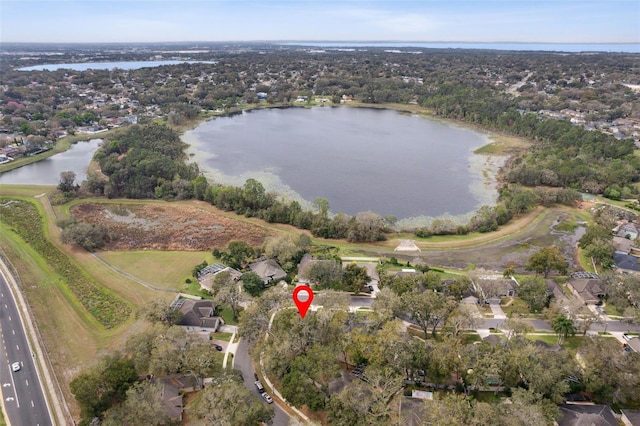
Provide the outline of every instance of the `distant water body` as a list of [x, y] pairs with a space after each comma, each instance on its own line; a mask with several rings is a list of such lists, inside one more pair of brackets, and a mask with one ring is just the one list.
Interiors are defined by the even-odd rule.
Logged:
[[66, 171], [72, 171], [76, 173], [76, 183], [80, 183], [87, 178], [87, 169], [95, 152], [99, 147], [103, 139], [92, 139], [92, 140], [78, 142], [71, 146], [69, 150], [52, 156], [43, 160], [20, 167], [0, 174], [0, 184], [53, 185], [58, 185], [60, 178], [60, 173]]
[[406, 48], [459, 49], [526, 51], [568, 52], [572, 53], [587, 52], [609, 52], [640, 53], [640, 43], [614, 44], [566, 44], [544, 43], [456, 43], [452, 42], [432, 43], [408, 42], [395, 42], [391, 43], [375, 42], [303, 42], [297, 43], [291, 42], [284, 45], [296, 46], [319, 47], [337, 49], [346, 49], [350, 48], [359, 49], [370, 47], [379, 47], [393, 49]]
[[186, 63], [216, 63], [209, 61], [189, 61], [168, 60], [164, 61], [152, 61], [108, 62], [76, 63], [54, 64], [48, 64], [19, 68], [18, 71], [55, 71], [61, 69], [68, 69], [76, 71], [85, 71], [90, 69], [99, 70], [108, 70], [115, 69], [132, 70], [149, 67], [156, 67], [166, 65], [174, 65]]
[[469, 214], [481, 206], [494, 204], [497, 197], [495, 171], [501, 164], [487, 164], [499, 159], [473, 154], [474, 150], [488, 142], [485, 135], [464, 128], [394, 111], [344, 107], [336, 108], [307, 108], [261, 110], [211, 120], [184, 134], [183, 140], [190, 145], [189, 152], [208, 177], [215, 182], [240, 186], [250, 177], [261, 181], [266, 189], [296, 200], [308, 207], [316, 197], [327, 198], [334, 213], [342, 212], [352, 215], [368, 209], [382, 215], [391, 214], [401, 219], [399, 226], [408, 227], [427, 225], [435, 217], [445, 216], [465, 223]]

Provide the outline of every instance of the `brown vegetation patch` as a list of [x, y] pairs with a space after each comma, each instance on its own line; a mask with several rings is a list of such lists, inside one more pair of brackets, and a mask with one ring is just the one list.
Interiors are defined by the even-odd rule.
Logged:
[[267, 230], [258, 226], [242, 221], [224, 216], [211, 210], [200, 208], [196, 203], [182, 204], [146, 204], [126, 203], [116, 204], [84, 203], [71, 208], [72, 215], [78, 220], [102, 226], [107, 232], [110, 238], [105, 250], [142, 250], [205, 251], [215, 248], [225, 248], [231, 240], [243, 241], [252, 246], [259, 246], [269, 234]]

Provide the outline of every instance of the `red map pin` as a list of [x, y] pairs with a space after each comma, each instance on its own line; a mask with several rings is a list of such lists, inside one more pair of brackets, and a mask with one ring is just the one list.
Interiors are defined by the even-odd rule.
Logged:
[[292, 297], [294, 302], [295, 303], [302, 318], [304, 318], [312, 302], [313, 298], [313, 294], [312, 290], [308, 287], [304, 286], [299, 286], [294, 289]]

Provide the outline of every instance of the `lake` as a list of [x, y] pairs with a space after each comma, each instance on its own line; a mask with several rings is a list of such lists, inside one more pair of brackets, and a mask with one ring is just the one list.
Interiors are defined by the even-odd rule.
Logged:
[[193, 61], [165, 60], [163, 61], [145, 61], [103, 62], [81, 63], [48, 64], [19, 68], [18, 71], [55, 71], [61, 69], [68, 69], [76, 71], [85, 71], [89, 69], [102, 70], [120, 69], [127, 70], [133, 70], [148, 67], [154, 67], [166, 65], [174, 65], [186, 63], [216, 63], [211, 61]]
[[517, 51], [573, 52], [571, 53], [586, 52], [613, 52], [640, 53], [640, 44], [636, 43], [592, 43], [588, 44], [582, 43], [493, 43], [449, 42], [433, 42], [429, 43], [417, 42], [302, 42], [282, 43], [285, 45], [315, 47], [323, 47], [331, 49], [335, 49], [356, 48], [361, 49], [369, 47], [378, 47], [394, 49], [412, 47], [432, 49], [471, 49]]
[[80, 183], [87, 178], [87, 170], [94, 153], [98, 148], [103, 139], [93, 139], [89, 141], [78, 142], [72, 146], [69, 150], [52, 156], [43, 160], [20, 167], [0, 174], [0, 184], [56, 185], [59, 183], [60, 173], [64, 171], [72, 171], [76, 173], [76, 183]]
[[222, 117], [206, 122], [184, 134], [183, 140], [190, 145], [189, 152], [209, 179], [219, 183], [240, 186], [250, 177], [259, 180], [266, 188], [302, 202], [308, 207], [316, 197], [327, 198], [333, 213], [343, 212], [351, 215], [370, 210], [382, 215], [391, 214], [402, 220], [399, 224], [406, 227], [427, 224], [434, 217], [447, 216], [454, 219], [468, 220], [470, 214], [483, 204], [494, 204], [497, 198], [495, 171], [503, 163], [501, 158], [476, 155], [472, 151], [489, 142], [485, 135], [460, 127], [425, 118], [389, 110], [343, 107], [318, 107], [309, 109], [300, 108], [257, 110], [230, 117]]

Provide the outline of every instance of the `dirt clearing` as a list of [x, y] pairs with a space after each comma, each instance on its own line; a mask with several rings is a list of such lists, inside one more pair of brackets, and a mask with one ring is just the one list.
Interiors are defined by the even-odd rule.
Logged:
[[70, 208], [73, 217], [81, 221], [102, 226], [107, 232], [110, 238], [105, 250], [152, 250], [175, 251], [208, 251], [214, 248], [224, 249], [230, 241], [243, 241], [252, 246], [260, 246], [266, 237], [272, 234], [269, 231], [256, 225], [228, 217], [194, 204], [138, 203], [105, 204], [95, 203], [83, 203]]

